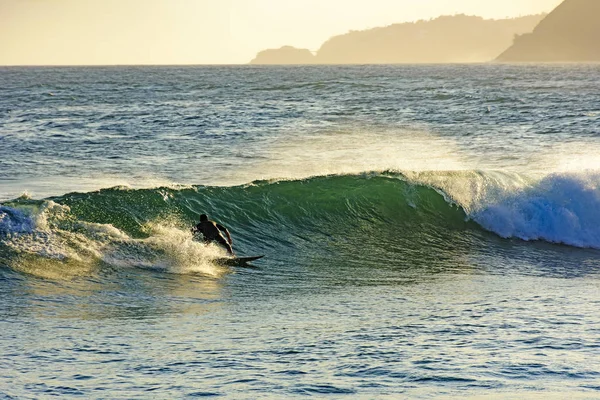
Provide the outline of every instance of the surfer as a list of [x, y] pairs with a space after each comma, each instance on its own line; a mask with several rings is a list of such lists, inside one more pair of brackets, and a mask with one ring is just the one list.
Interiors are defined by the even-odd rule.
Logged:
[[[229, 231], [223, 226], [213, 221], [209, 221], [207, 214], [202, 214], [200, 217], [200, 223], [193, 228], [192, 229], [192, 233], [202, 233], [205, 243], [208, 244], [216, 242], [226, 248], [228, 252], [231, 256], [235, 256], [232, 249], [232, 240]], [[227, 237], [227, 241], [223, 236], [223, 232]]]

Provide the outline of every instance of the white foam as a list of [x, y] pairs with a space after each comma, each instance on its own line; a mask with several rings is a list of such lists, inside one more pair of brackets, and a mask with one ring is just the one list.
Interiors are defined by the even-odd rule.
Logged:
[[453, 172], [431, 172], [407, 174], [413, 181], [442, 189], [452, 201], [462, 206], [470, 219], [474, 220], [484, 228], [505, 238], [518, 238], [524, 240], [541, 240], [580, 247], [600, 249], [600, 171], [590, 171], [554, 173], [542, 177], [491, 171], [455, 171]]
[[483, 205], [471, 214], [472, 218], [485, 228], [496, 233], [505, 238], [514, 237], [526, 240], [541, 240], [581, 247], [600, 249], [600, 173], [596, 172], [581, 173], [552, 174], [529, 186], [513, 192], [507, 192], [505, 196]]
[[34, 230], [35, 224], [32, 218], [29, 217], [25, 211], [5, 206], [0, 206], [0, 234], [10, 235], [14, 233], [30, 233]]
[[223, 274], [224, 270], [213, 263], [214, 259], [225, 256], [225, 251], [215, 246], [208, 246], [193, 240], [193, 236], [186, 227], [178, 226], [175, 221], [164, 221], [148, 223], [145, 228], [150, 237], [144, 239], [132, 239], [125, 241], [116, 241], [103, 251], [103, 261], [114, 266], [125, 267], [135, 267], [153, 269], [159, 269], [169, 273], [186, 274], [191, 274], [195, 273], [213, 276], [219, 276]]
[[214, 276], [219, 276], [226, 271], [213, 263], [214, 259], [225, 256], [225, 251], [215, 246], [207, 246], [193, 240], [192, 234], [187, 227], [180, 226], [176, 221], [163, 220], [149, 223], [144, 227], [149, 237], [145, 239], [135, 239], [111, 225], [84, 222], [75, 220], [68, 207], [51, 201], [46, 201], [41, 204], [16, 208], [0, 206], [0, 240], [18, 256], [13, 260], [15, 268], [49, 278], [58, 278], [69, 277], [88, 272], [96, 267], [100, 261], [118, 267], [136, 267], [160, 269], [166, 272], [183, 274], [196, 273]]

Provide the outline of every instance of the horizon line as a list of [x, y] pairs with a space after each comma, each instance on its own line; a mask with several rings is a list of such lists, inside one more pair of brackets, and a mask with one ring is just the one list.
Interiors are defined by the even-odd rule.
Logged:
[[402, 66], [449, 65], [496, 65], [500, 64], [509, 65], [538, 64], [558, 65], [563, 64], [600, 64], [600, 61], [534, 61], [512, 62], [504, 62], [493, 60], [488, 61], [476, 62], [427, 62], [397, 63], [325, 63], [303, 64], [263, 64], [241, 63], [236, 64], [232, 63], [196, 64], [14, 64], [0, 65], [0, 68], [66, 68], [85, 67], [89, 68], [112, 67], [116, 68], [121, 67], [311, 67], [328, 66], [332, 67], [339, 66]]

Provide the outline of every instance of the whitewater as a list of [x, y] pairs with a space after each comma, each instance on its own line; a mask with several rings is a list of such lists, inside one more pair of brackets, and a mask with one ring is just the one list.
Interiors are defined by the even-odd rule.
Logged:
[[[0, 326], [2, 330], [0, 395], [9, 398], [71, 397], [114, 398], [223, 396], [237, 398], [275, 398], [301, 396], [414, 397], [596, 398], [600, 389], [600, 317], [600, 67], [596, 65], [488, 65], [273, 67], [0, 67]], [[202, 212], [230, 228], [238, 255], [267, 255], [248, 270], [215, 264], [225, 250], [196, 241], [190, 230]]]

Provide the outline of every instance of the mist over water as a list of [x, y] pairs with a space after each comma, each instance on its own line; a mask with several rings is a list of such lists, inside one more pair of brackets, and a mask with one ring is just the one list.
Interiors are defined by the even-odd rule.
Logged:
[[[1, 346], [8, 372], [0, 379], [0, 393], [12, 397], [65, 396], [110, 397], [225, 395], [250, 398], [302, 395], [431, 396], [595, 397], [598, 390], [598, 281], [600, 262], [600, 176], [598, 130], [600, 123], [600, 69], [597, 65], [457, 66], [12, 68], [0, 68], [0, 323], [7, 339]], [[194, 240], [189, 228], [205, 212], [231, 230], [237, 255], [266, 255], [254, 269], [226, 268], [215, 263], [226, 251]]]
[[493, 65], [459, 66], [395, 66], [273, 68], [259, 67], [167, 67], [145, 68], [125, 67], [103, 68], [3, 68], [1, 73], [3, 118], [2, 199], [12, 199], [26, 189], [36, 198], [63, 194], [69, 191], [125, 185], [156, 187], [175, 183], [214, 185], [244, 184], [257, 179], [293, 178], [344, 172], [479, 169], [517, 170], [522, 173], [547, 173], [569, 165], [577, 170], [588, 168], [571, 164], [585, 157], [593, 159], [597, 149], [595, 126], [600, 116], [595, 98], [598, 69], [595, 65], [522, 67]]

